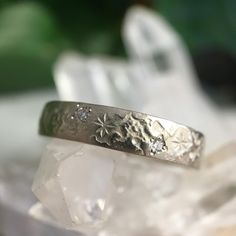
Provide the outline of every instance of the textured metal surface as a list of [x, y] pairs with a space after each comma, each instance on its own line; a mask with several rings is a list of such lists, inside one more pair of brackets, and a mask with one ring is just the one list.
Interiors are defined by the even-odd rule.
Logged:
[[91, 104], [76, 102], [65, 102], [53, 101], [45, 105], [40, 122], [40, 134], [54, 137], [87, 143], [112, 149], [131, 153], [145, 157], [159, 160], [163, 160], [184, 165], [197, 167], [199, 163], [199, 158], [202, 151], [204, 139], [202, 134], [188, 127], [163, 119], [152, 116], [146, 114], [117, 108]]

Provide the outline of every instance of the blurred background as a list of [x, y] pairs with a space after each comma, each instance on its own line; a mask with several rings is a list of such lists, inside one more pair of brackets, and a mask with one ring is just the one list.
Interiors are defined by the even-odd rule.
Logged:
[[[188, 49], [201, 86], [205, 93], [217, 107], [223, 108], [230, 107], [236, 108], [236, 14], [236, 0], [181, 0], [177, 1], [159, 0], [90, 0], [83, 1], [73, 0], [64, 1], [44, 0], [25, 1], [21, 0], [0, 0], [0, 141], [0, 236], [31, 235], [23, 227], [33, 219], [21, 217], [27, 215], [28, 210], [36, 201], [31, 192], [32, 179], [38, 164], [42, 151], [46, 144], [47, 140], [42, 139], [37, 135], [38, 119], [43, 105], [49, 100], [58, 99], [53, 79], [53, 70], [55, 63], [62, 52], [69, 51], [78, 52], [86, 56], [101, 55], [106, 55], [127, 60], [128, 56], [122, 38], [121, 31], [125, 14], [130, 7], [137, 4], [145, 6], [162, 15], [183, 40]], [[49, 235], [50, 229], [43, 228], [45, 235]], [[16, 229], [12, 228], [12, 222], [18, 222]], [[34, 226], [38, 229], [32, 222], [32, 232], [36, 232]], [[6, 204], [11, 210], [10, 214]], [[21, 228], [21, 233], [16, 232]], [[60, 236], [59, 232], [54, 234]]]
[[232, 102], [236, 100], [236, 61], [235, 57], [236, 47], [235, 41], [236, 37], [236, 2], [232, 0], [206, 0], [202, 1], [182, 0], [176, 2], [163, 0], [107, 0], [67, 1], [56, 1], [46, 0], [36, 1], [0, 0], [0, 93], [5, 94], [53, 86], [52, 73], [52, 66], [59, 54], [66, 49], [78, 50], [85, 54], [105, 54], [126, 57], [120, 34], [121, 26], [124, 15], [129, 6], [136, 4], [141, 4], [153, 9], [163, 15], [182, 37], [189, 49], [201, 82], [218, 102]]

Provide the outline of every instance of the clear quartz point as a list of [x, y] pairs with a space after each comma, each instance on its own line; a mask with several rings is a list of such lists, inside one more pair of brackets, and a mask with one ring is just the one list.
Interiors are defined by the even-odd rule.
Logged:
[[[33, 190], [43, 206], [47, 208], [51, 214], [62, 226], [84, 232], [88, 235], [109, 236], [165, 235], [169, 236], [184, 235], [208, 236], [206, 232], [218, 232], [212, 236], [219, 236], [223, 229], [231, 233], [235, 224], [236, 179], [235, 168], [235, 157], [236, 153], [232, 153], [227, 159], [214, 156], [207, 157], [205, 167], [198, 171], [164, 164], [132, 155], [64, 140], [55, 139], [48, 146], [35, 179]], [[228, 220], [221, 223], [222, 228], [213, 223], [219, 221], [222, 216]]]
[[55, 219], [63, 225], [69, 228], [75, 228], [79, 225], [90, 225], [91, 228], [104, 219], [104, 211], [107, 196], [111, 187], [111, 180], [114, 167], [114, 163], [113, 159], [116, 156], [122, 156], [122, 154], [117, 152], [113, 152], [107, 149], [99, 148], [75, 142], [55, 139], [48, 146], [43, 156], [33, 184], [33, 192], [42, 203], [50, 212]]
[[[203, 236], [236, 236], [236, 211], [235, 207], [236, 195], [235, 187], [236, 179], [235, 169], [236, 145], [222, 146], [235, 139], [235, 130], [229, 128], [218, 110], [202, 92], [196, 82], [196, 77], [189, 60], [189, 56], [180, 38], [162, 17], [140, 7], [136, 7], [128, 11], [124, 24], [123, 35], [128, 53], [132, 60], [135, 60], [134, 67], [128, 62], [99, 57], [93, 58], [86, 58], [77, 54], [64, 54], [57, 63], [54, 72], [55, 80], [60, 96], [64, 100], [83, 100], [89, 102], [124, 107], [131, 107], [135, 110], [143, 111], [183, 123], [203, 131], [207, 139], [207, 155], [202, 160], [204, 166], [200, 171], [186, 169], [168, 165], [131, 155], [69, 141], [55, 139], [48, 146], [44, 155], [34, 182], [33, 191], [43, 205], [62, 226], [79, 230], [85, 229], [86, 235], [107, 236]], [[152, 151], [157, 152], [165, 146], [162, 140], [153, 140]], [[80, 110], [77, 114], [85, 119], [87, 114]], [[183, 152], [184, 149], [178, 148], [173, 151]], [[189, 141], [185, 139], [184, 146], [188, 145]], [[171, 140], [174, 145], [177, 140]], [[146, 97], [150, 99], [147, 103]]]
[[[147, 94], [143, 90], [143, 83], [144, 75], [139, 63], [137, 63], [130, 61], [125, 61], [118, 58], [104, 57], [106, 56], [87, 57], [78, 53], [66, 52], [59, 58], [54, 68], [54, 78], [57, 89], [62, 100], [79, 101], [85, 101], [89, 103], [94, 103], [140, 110], [146, 100]], [[137, 102], [137, 97], [139, 97], [139, 102]]]

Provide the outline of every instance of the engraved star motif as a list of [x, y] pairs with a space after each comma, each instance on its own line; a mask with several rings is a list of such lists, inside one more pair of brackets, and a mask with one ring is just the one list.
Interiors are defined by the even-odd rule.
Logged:
[[174, 154], [182, 155], [190, 150], [193, 145], [193, 138], [191, 133], [189, 129], [185, 128], [179, 128], [174, 131], [174, 132], [169, 138], [169, 142], [172, 147], [173, 151], [176, 153]]
[[97, 129], [96, 132], [97, 133], [101, 136], [99, 137], [103, 137], [107, 134], [109, 134], [110, 129], [112, 129], [116, 127], [113, 125], [111, 125], [111, 123], [108, 119], [108, 117], [106, 113], [105, 113], [103, 117], [103, 121], [100, 117], [98, 117], [96, 122], [93, 122], [97, 125], [101, 127]]

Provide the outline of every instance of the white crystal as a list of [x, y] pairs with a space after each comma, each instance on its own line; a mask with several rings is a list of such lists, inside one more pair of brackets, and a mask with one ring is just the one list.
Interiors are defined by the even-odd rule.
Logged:
[[[154, 235], [161, 232], [166, 236], [185, 235], [194, 235], [199, 230], [195, 226], [199, 224], [202, 229], [209, 227], [210, 222], [205, 225], [200, 224], [213, 214], [216, 218], [222, 215], [222, 208], [230, 209], [227, 205], [236, 200], [235, 152], [231, 153], [229, 158], [222, 162], [214, 155], [215, 164], [201, 171], [189, 170], [175, 167], [148, 160], [132, 155], [123, 155], [119, 152], [94, 147], [90, 150], [90, 146], [62, 140], [54, 140], [50, 145], [45, 155], [35, 181], [34, 191], [42, 203], [63, 226], [83, 231], [96, 233], [100, 236], [119, 236]], [[104, 164], [106, 158], [112, 162]], [[224, 214], [229, 217], [229, 213], [225, 210]], [[88, 156], [80, 154], [86, 151]], [[102, 152], [105, 157], [99, 157]], [[50, 160], [55, 160], [53, 164]]]
[[[144, 67], [145, 75], [145, 89], [148, 95], [148, 104], [142, 108], [144, 112], [152, 114], [156, 114], [161, 117], [169, 119], [187, 125], [203, 132], [206, 137], [207, 142], [206, 149], [207, 153], [214, 151], [216, 147], [223, 145], [236, 139], [235, 136], [236, 127], [235, 122], [235, 109], [230, 116], [230, 111], [227, 112], [228, 122], [226, 122], [225, 117], [222, 113], [202, 90], [198, 85], [196, 75], [190, 60], [190, 56], [181, 38], [161, 15], [140, 6], [135, 6], [127, 11], [123, 27], [123, 39], [129, 55], [131, 59], [140, 62], [140, 67]], [[155, 59], [158, 54], [163, 54], [165, 63], [169, 66], [164, 72], [158, 63]], [[144, 93], [144, 86], [143, 89], [140, 93]], [[147, 33], [149, 36], [147, 39]]]
[[[223, 216], [231, 225], [235, 225], [235, 211], [232, 204], [235, 200], [234, 186], [236, 181], [235, 170], [235, 151], [229, 154], [230, 147], [220, 149], [215, 153], [210, 153], [223, 144], [235, 139], [235, 130], [228, 127], [235, 127], [235, 120], [231, 119], [232, 126], [227, 126], [219, 111], [200, 90], [188, 56], [179, 36], [172, 30], [162, 17], [142, 8], [135, 7], [127, 13], [124, 29], [124, 36], [128, 52], [137, 67], [137, 54], [139, 59], [137, 68], [131, 71], [135, 76], [128, 76], [131, 66], [122, 61], [112, 61], [102, 58], [85, 58], [80, 55], [66, 55], [57, 64], [55, 71], [55, 80], [62, 99], [67, 100], [82, 100], [91, 102], [124, 107], [131, 107], [136, 110], [142, 109], [146, 112], [184, 123], [204, 131], [208, 137], [207, 150], [210, 155], [203, 160], [206, 168], [199, 171], [187, 170], [164, 165], [148, 160], [112, 151], [107, 154], [107, 150], [94, 148], [86, 145], [82, 156], [78, 155], [79, 147], [67, 141], [61, 141], [61, 146], [50, 147], [52, 152], [48, 151], [45, 156], [50, 157], [39, 171], [35, 186], [35, 192], [41, 201], [64, 226], [79, 229], [86, 227], [90, 228], [103, 219], [99, 236], [113, 236], [162, 235], [169, 236], [184, 235], [214, 235], [213, 232], [220, 232], [217, 226]], [[163, 71], [155, 58], [162, 54], [167, 66]], [[180, 131], [177, 140], [171, 140], [167, 145], [173, 145], [183, 138]], [[54, 154], [64, 152], [68, 153], [63, 158], [55, 159]], [[97, 178], [96, 172], [102, 179], [101, 188], [96, 183]], [[221, 211], [228, 205], [232, 207], [233, 211]], [[149, 38], [144, 38], [143, 29], [148, 30]], [[193, 140], [184, 140], [184, 145], [188, 145]], [[98, 154], [109, 158], [96, 159]], [[111, 163], [111, 157], [117, 156], [116, 161]], [[83, 196], [81, 200], [74, 201], [79, 196]], [[77, 164], [82, 172], [77, 172]], [[230, 230], [230, 225], [222, 225]], [[147, 96], [150, 100], [144, 105]], [[179, 148], [178, 152], [183, 152], [183, 148]], [[83, 160], [87, 154], [89, 160]], [[79, 164], [85, 162], [83, 168]], [[215, 220], [210, 221], [212, 215]]]
[[73, 228], [79, 225], [90, 224], [92, 226], [103, 220], [103, 214], [107, 196], [110, 188], [112, 175], [114, 166], [113, 159], [116, 155], [120, 157], [123, 154], [106, 149], [98, 148], [93, 146], [80, 144], [80, 143], [55, 139], [48, 146], [44, 154], [37, 174], [33, 186], [33, 191], [38, 198], [48, 209], [55, 218], [58, 221], [67, 227]]
[[[57, 62], [54, 69], [54, 78], [57, 89], [62, 100], [81, 101], [92, 103], [101, 104], [140, 110], [146, 101], [147, 95], [145, 92], [141, 93], [143, 89], [143, 81], [144, 75], [139, 63], [124, 61], [120, 59], [101, 56], [103, 57], [95, 57], [90, 58], [77, 53], [78, 54], [67, 52], [62, 55]], [[139, 101], [136, 100], [138, 96]]]

